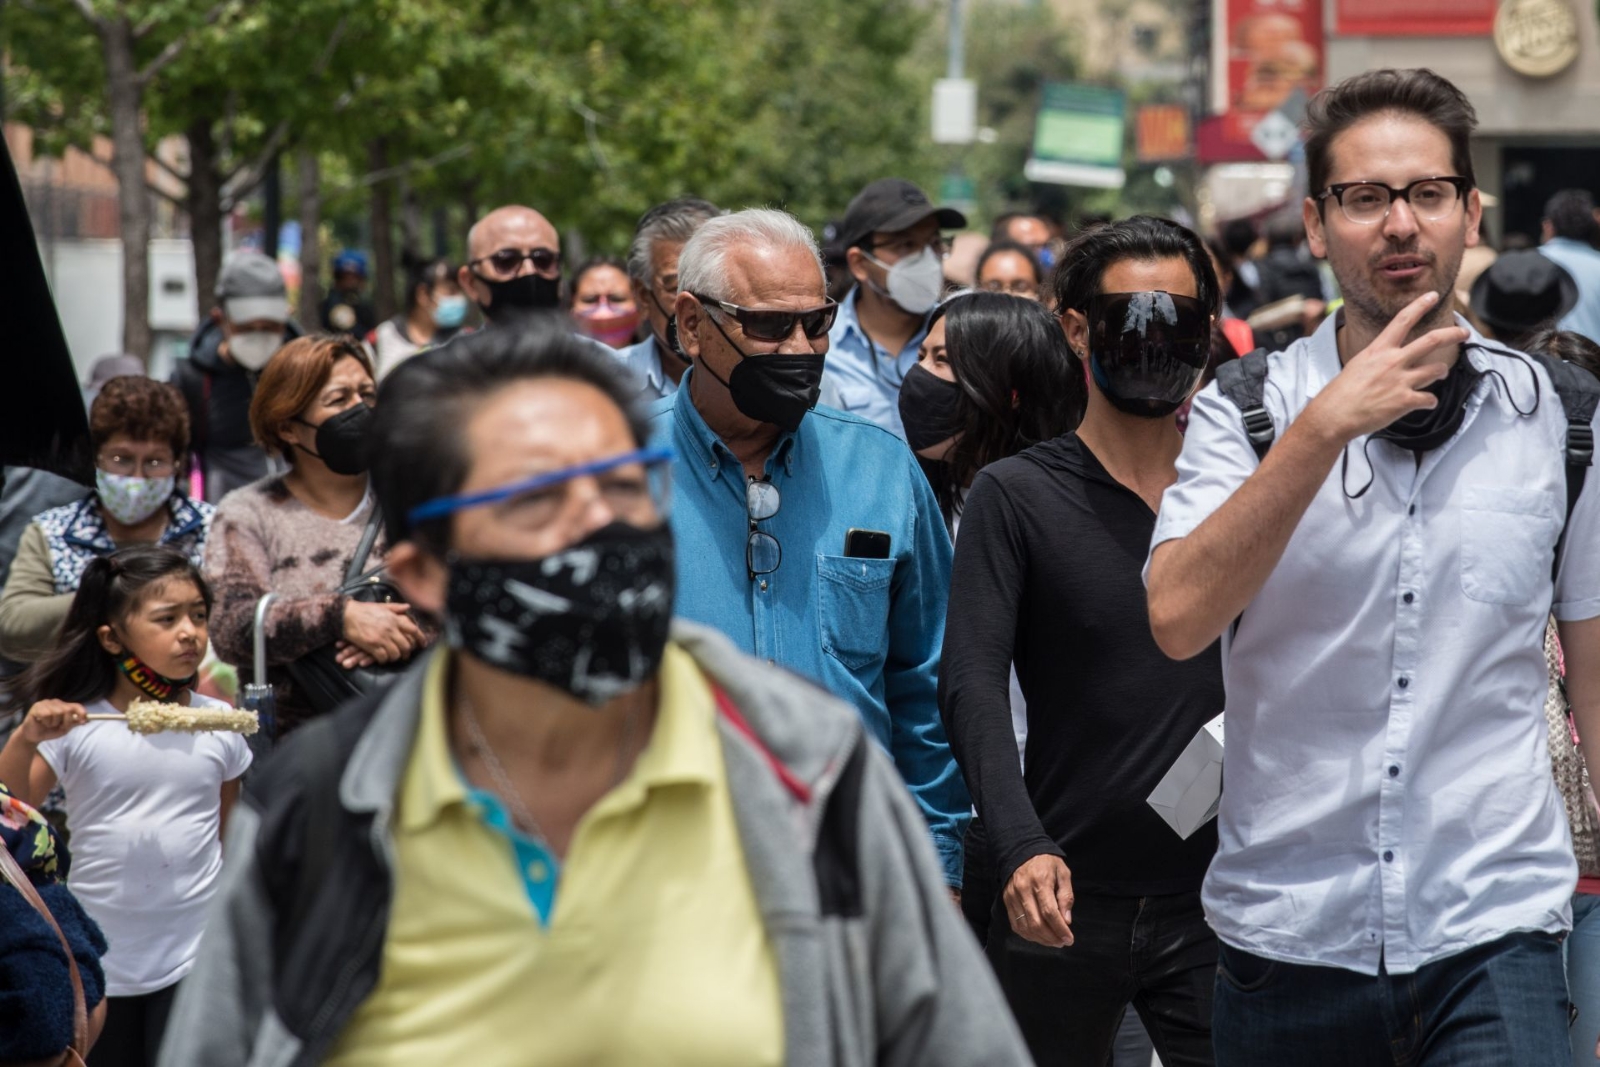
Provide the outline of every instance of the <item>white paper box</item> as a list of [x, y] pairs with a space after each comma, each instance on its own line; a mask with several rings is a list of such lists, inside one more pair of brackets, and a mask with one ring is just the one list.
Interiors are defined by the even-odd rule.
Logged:
[[1219, 715], [1204, 726], [1184, 750], [1148, 798], [1148, 802], [1179, 835], [1185, 839], [1217, 814], [1221, 793], [1224, 738], [1224, 717]]

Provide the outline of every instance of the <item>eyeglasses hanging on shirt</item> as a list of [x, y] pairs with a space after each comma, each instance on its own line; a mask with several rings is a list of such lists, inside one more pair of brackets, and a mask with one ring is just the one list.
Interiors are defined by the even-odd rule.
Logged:
[[746, 496], [749, 531], [746, 547], [747, 569], [750, 580], [775, 572], [781, 564], [782, 554], [781, 545], [773, 534], [758, 528], [759, 523], [775, 517], [781, 505], [781, 497], [777, 488], [768, 478], [758, 479], [751, 478], [747, 483]]

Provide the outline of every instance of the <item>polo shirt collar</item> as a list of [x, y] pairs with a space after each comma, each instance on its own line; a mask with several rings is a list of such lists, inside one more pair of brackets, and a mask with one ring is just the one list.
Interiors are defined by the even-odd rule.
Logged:
[[[682, 784], [713, 785], [722, 775], [720, 742], [715, 730], [715, 704], [709, 684], [687, 651], [669, 642], [658, 675], [659, 695], [657, 715], [650, 739], [625, 780], [603, 798], [597, 808], [625, 807], [642, 803], [649, 791], [659, 787]], [[470, 804], [469, 787], [459, 770], [449, 746], [445, 712], [445, 689], [451, 654], [436, 655], [428, 665], [422, 693], [421, 713], [413, 751], [403, 779], [398, 825], [403, 832], [418, 832], [432, 826], [451, 808]]]

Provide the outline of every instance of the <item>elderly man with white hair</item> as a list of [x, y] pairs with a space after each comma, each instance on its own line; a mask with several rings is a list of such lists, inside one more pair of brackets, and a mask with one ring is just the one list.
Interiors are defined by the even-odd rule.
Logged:
[[961, 844], [970, 802], [941, 725], [935, 693], [953, 551], [934, 497], [911, 452], [896, 435], [868, 421], [817, 404], [836, 303], [829, 299], [817, 245], [811, 231], [784, 211], [753, 209], [709, 219], [685, 243], [678, 262], [678, 293], [674, 307], [681, 349], [692, 363], [679, 388], [653, 407], [653, 437], [676, 452], [672, 523], [677, 541], [678, 615], [722, 629], [745, 652], [796, 671], [854, 705], [871, 735], [888, 751], [927, 819], [950, 887], [960, 887]]

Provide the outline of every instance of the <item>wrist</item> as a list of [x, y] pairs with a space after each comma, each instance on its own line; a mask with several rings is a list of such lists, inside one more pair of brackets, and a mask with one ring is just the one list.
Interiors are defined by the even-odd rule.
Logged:
[[1319, 454], [1327, 454], [1331, 460], [1342, 449], [1359, 434], [1339, 424], [1339, 420], [1328, 410], [1321, 394], [1310, 402], [1298, 418], [1293, 421], [1284, 436], [1294, 435], [1308, 444]]

